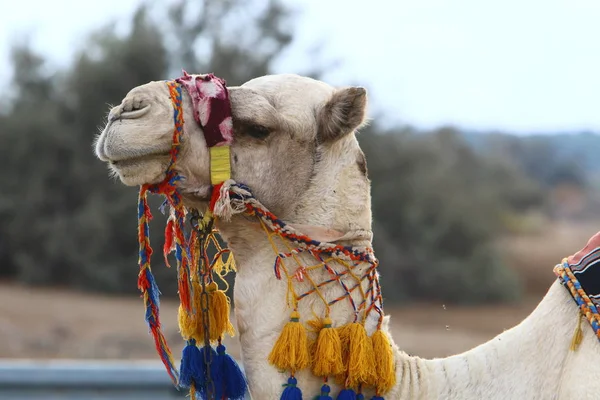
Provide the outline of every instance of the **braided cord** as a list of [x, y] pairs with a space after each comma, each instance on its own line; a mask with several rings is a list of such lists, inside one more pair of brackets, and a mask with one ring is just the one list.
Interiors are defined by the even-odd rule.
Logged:
[[173, 107], [174, 128], [172, 146], [170, 151], [171, 160], [167, 170], [165, 180], [158, 185], [142, 185], [139, 192], [138, 203], [138, 229], [139, 257], [138, 262], [140, 270], [138, 278], [138, 288], [142, 293], [146, 310], [145, 317], [154, 340], [157, 351], [171, 378], [176, 385], [178, 381], [178, 372], [170, 349], [162, 332], [159, 315], [159, 300], [160, 292], [156, 283], [150, 267], [151, 256], [153, 251], [150, 244], [149, 226], [152, 216], [147, 200], [147, 192], [168, 194], [167, 198], [174, 211], [175, 224], [170, 224], [173, 228], [176, 257], [178, 264], [179, 281], [181, 302], [189, 307], [189, 290], [184, 282], [189, 282], [189, 259], [182, 230], [184, 214], [184, 208], [176, 189], [176, 182], [180, 179], [174, 171], [175, 161], [179, 154], [184, 122], [182, 108], [182, 92], [178, 84], [173, 82], [167, 82]]
[[566, 259], [562, 259], [562, 264], [555, 265], [554, 272], [558, 277], [562, 284], [568, 288], [573, 298], [578, 305], [582, 313], [590, 324], [596, 336], [600, 339], [600, 315], [596, 306], [590, 299], [578, 280], [573, 273]]
[[160, 292], [153, 276], [150, 265], [150, 261], [152, 253], [149, 236], [149, 226], [148, 224], [152, 217], [147, 202], [147, 198], [146, 191], [140, 190], [138, 206], [138, 232], [140, 248], [139, 251], [139, 264], [140, 270], [138, 278], [138, 288], [142, 293], [146, 310], [145, 319], [149, 326], [150, 332], [153, 337], [157, 351], [171, 378], [175, 384], [178, 382], [178, 373], [170, 350], [161, 329], [159, 314], [159, 298]]

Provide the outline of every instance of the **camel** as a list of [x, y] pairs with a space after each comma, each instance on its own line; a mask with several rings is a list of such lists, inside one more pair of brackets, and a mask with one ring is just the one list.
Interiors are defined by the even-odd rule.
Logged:
[[[233, 179], [248, 186], [259, 201], [280, 218], [318, 239], [347, 245], [370, 246], [372, 240], [370, 183], [365, 158], [356, 138], [357, 132], [366, 121], [367, 93], [362, 87], [337, 88], [317, 80], [292, 74], [278, 74], [256, 78], [229, 90], [233, 119], [234, 138], [230, 156]], [[533, 312], [519, 324], [485, 343], [461, 354], [439, 359], [424, 359], [406, 354], [392, 339], [397, 383], [385, 395], [385, 399], [499, 399], [597, 399], [600, 392], [600, 346], [590, 325], [584, 320], [568, 290], [556, 280]], [[273, 278], [274, 253], [259, 224], [243, 215], [233, 215], [230, 220], [218, 220], [218, 230], [235, 256], [238, 268], [234, 289], [234, 310], [242, 353], [242, 360], [252, 398], [262, 400], [279, 399], [288, 376], [268, 363], [269, 352], [282, 327], [289, 320], [285, 282]], [[110, 110], [107, 124], [95, 142], [95, 153], [125, 185], [134, 186], [163, 181], [169, 161], [174, 118], [165, 81], [155, 81], [133, 88], [119, 105]], [[209, 152], [200, 126], [194, 123], [192, 99], [184, 92], [183, 105], [185, 121], [182, 149], [176, 168], [184, 179], [178, 183], [186, 205], [202, 210], [207, 208], [211, 193]], [[319, 393], [322, 381], [305, 370], [297, 373], [297, 381], [306, 399]], [[340, 325], [350, 321], [353, 312], [345, 302], [331, 312], [332, 324]], [[577, 350], [571, 350], [572, 335], [580, 328], [582, 336]], [[310, 314], [318, 303], [300, 303], [300, 314]], [[374, 331], [376, 322], [370, 319], [365, 325], [369, 334]], [[330, 382], [332, 396], [341, 389], [336, 382]], [[382, 329], [389, 333], [389, 319], [386, 315]], [[599, 247], [600, 236], [596, 235], [590, 243]], [[365, 399], [374, 394], [370, 389], [364, 389]], [[335, 287], [326, 296], [337, 296]]]

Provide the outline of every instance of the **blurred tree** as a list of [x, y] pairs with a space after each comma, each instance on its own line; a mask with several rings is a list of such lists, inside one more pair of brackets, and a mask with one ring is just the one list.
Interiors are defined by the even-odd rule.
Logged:
[[[5, 166], [0, 172], [0, 276], [15, 278], [25, 283], [56, 284], [98, 290], [136, 292], [136, 190], [108, 180], [106, 168], [93, 156], [91, 143], [110, 105], [118, 103], [129, 89], [149, 81], [179, 76], [181, 67], [193, 73], [215, 72], [233, 86], [272, 72], [274, 61], [292, 43], [291, 10], [275, 0], [257, 4], [240, 0], [205, 0], [198, 2], [182, 0], [169, 6], [168, 18], [155, 22], [148, 7], [142, 4], [133, 17], [129, 34], [117, 35], [112, 24], [92, 34], [71, 67], [50, 76], [45, 70], [44, 59], [25, 44], [16, 45], [12, 53], [14, 76], [9, 109], [0, 115], [0, 158]], [[549, 174], [547, 165], [555, 159], [544, 143], [524, 144], [520, 139], [502, 138], [505, 151], [482, 153], [471, 148], [456, 129], [446, 128], [424, 133], [407, 127], [384, 132], [373, 124], [358, 136], [367, 155], [373, 186], [375, 246], [384, 276], [383, 286], [395, 288], [384, 293], [392, 299], [435, 298], [447, 301], [483, 301], [515, 298], [519, 286], [492, 244], [503, 228], [505, 214], [518, 214], [543, 203], [545, 186], [557, 180], [578, 180], [578, 170], [568, 165]], [[175, 294], [173, 272], [157, 264], [155, 271], [165, 294]], [[158, 249], [163, 235], [153, 235], [153, 246]], [[158, 214], [153, 231], [160, 232], [161, 218]], [[307, 74], [318, 77], [321, 71], [318, 66]], [[161, 200], [152, 197], [154, 211]]]
[[[93, 158], [91, 144], [109, 102], [118, 103], [127, 89], [165, 75], [167, 60], [161, 36], [147, 16], [146, 9], [142, 5], [135, 14], [130, 33], [121, 39], [108, 28], [94, 35], [71, 69], [47, 78], [42, 73], [43, 59], [26, 47], [16, 47], [12, 57], [17, 95], [10, 111], [0, 121], [2, 159], [9, 162], [9, 170], [19, 174], [0, 174], [1, 186], [11, 188], [3, 194], [1, 213], [6, 213], [8, 223], [1, 226], [1, 235], [10, 245], [1, 248], [2, 270], [24, 282], [40, 284], [57, 284], [118, 290], [128, 287], [135, 288], [135, 234], [135, 220], [130, 219], [136, 205], [131, 203], [135, 192], [109, 181], [106, 170]], [[122, 228], [123, 221], [130, 221], [128, 230]]]
[[[524, 172], [529, 179], [545, 188], [550, 188], [557, 184], [566, 182], [582, 186], [587, 186], [587, 182], [583, 157], [587, 151], [587, 136], [571, 136], [571, 142], [580, 142], [579, 146], [570, 143], [571, 150], [565, 151], [561, 147], [566, 139], [558, 135], [554, 136], [534, 135], [522, 137], [512, 135], [495, 133], [487, 135], [479, 135], [478, 141], [482, 141], [477, 146], [485, 157], [515, 164], [517, 168]], [[598, 147], [592, 144], [591, 149]]]
[[[372, 127], [358, 136], [367, 157], [372, 184], [375, 240], [374, 246], [380, 260], [384, 291], [390, 301], [423, 298], [457, 302], [494, 301], [513, 299], [520, 295], [517, 278], [506, 268], [493, 244], [501, 229], [501, 213], [506, 204], [494, 194], [502, 190], [489, 180], [490, 170], [485, 160], [476, 155], [456, 131], [446, 128], [420, 135], [409, 129], [378, 134], [376, 128]], [[395, 288], [386, 291], [385, 287]]]
[[[270, 73], [273, 60], [292, 40], [289, 10], [278, 1], [270, 0], [264, 9], [242, 0], [205, 0], [200, 2], [183, 1], [170, 6], [169, 18], [159, 24], [150, 17], [151, 9], [143, 3], [133, 15], [130, 32], [118, 36], [113, 23], [92, 33], [84, 48], [79, 51], [72, 66], [51, 76], [45, 72], [44, 59], [25, 43], [16, 44], [12, 53], [13, 79], [11, 106], [0, 118], [0, 158], [5, 165], [0, 180], [3, 189], [0, 200], [0, 276], [8, 276], [30, 284], [53, 284], [110, 291], [136, 292], [136, 249], [135, 190], [109, 180], [106, 168], [92, 154], [93, 135], [103, 124], [109, 104], [118, 104], [129, 89], [147, 82], [179, 75], [182, 66], [192, 73], [216, 71], [234, 85], [255, 77]], [[166, 294], [175, 293], [176, 279], [162, 279], [161, 288]], [[156, 268], [157, 279], [174, 273], [164, 268]], [[158, 248], [163, 235], [153, 235], [153, 247]], [[161, 216], [157, 214], [155, 224], [160, 233]], [[151, 198], [155, 211], [160, 202], [159, 198]]]
[[185, 70], [205, 73], [218, 71], [218, 75], [226, 80], [229, 86], [239, 85], [253, 78], [269, 74], [275, 60], [292, 41], [291, 11], [278, 0], [270, 0], [263, 5], [252, 2], [237, 0], [206, 0], [199, 3], [187, 0], [181, 0], [171, 6], [169, 10], [170, 23], [168, 33], [175, 39], [170, 42], [177, 44], [173, 57], [178, 60], [174, 74], [179, 74], [182, 66]]

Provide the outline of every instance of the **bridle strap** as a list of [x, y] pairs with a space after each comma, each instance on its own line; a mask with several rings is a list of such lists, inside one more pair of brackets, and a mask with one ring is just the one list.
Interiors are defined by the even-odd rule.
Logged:
[[213, 74], [199, 75], [189, 75], [184, 70], [184, 75], [174, 80], [183, 86], [189, 94], [192, 101], [194, 119], [202, 128], [205, 140], [210, 153], [210, 168], [211, 184], [217, 185], [231, 178], [230, 147], [233, 140], [233, 131], [231, 107], [229, 96], [225, 81]]

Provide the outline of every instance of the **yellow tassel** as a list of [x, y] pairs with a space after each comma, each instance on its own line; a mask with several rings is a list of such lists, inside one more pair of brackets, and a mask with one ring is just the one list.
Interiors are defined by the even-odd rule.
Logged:
[[583, 315], [580, 311], [578, 321], [575, 329], [571, 343], [570, 348], [571, 351], [576, 351], [581, 343], [583, 339], [583, 334], [581, 326], [581, 322], [583, 317]]
[[323, 323], [324, 319], [316, 318], [318, 319], [310, 320], [306, 321], [308, 337], [308, 351], [311, 358], [310, 365], [314, 365], [317, 342], [318, 337], [319, 333], [323, 328], [324, 324]]
[[[316, 318], [318, 319], [310, 320], [306, 321], [306, 325], [308, 325], [308, 330], [316, 336], [318, 336], [319, 332], [323, 329], [325, 324], [324, 325], [325, 320], [324, 319]], [[335, 328], [333, 329], [337, 329], [339, 328]]]
[[212, 268], [215, 273], [222, 276], [226, 275], [231, 272], [236, 272], [237, 270], [233, 254], [229, 253], [227, 256], [227, 260], [223, 262], [224, 255], [222, 253], [214, 264]]
[[376, 369], [376, 365], [373, 341], [371, 337], [367, 337], [369, 351], [366, 352], [365, 363], [366, 376], [364, 384], [367, 386], [374, 387], [377, 385], [379, 377], [378, 376], [378, 372]]
[[234, 337], [234, 329], [229, 317], [230, 317], [230, 303], [224, 291], [218, 289], [216, 282], [213, 282], [208, 285], [207, 290], [209, 297], [209, 316], [210, 320], [209, 331], [209, 336], [211, 341], [215, 341], [222, 337], [226, 333]]
[[193, 280], [192, 283], [193, 296], [191, 305], [192, 310], [188, 313], [181, 304], [179, 307], [178, 312], [178, 323], [181, 335], [185, 340], [194, 339], [199, 342], [199, 341], [203, 340], [203, 326], [200, 315], [201, 310], [200, 303], [200, 294], [201, 288], [197, 280]]
[[202, 320], [202, 316], [201, 295], [202, 288], [198, 280], [194, 279], [192, 282], [192, 288], [193, 292], [192, 299], [192, 309], [195, 314], [193, 317], [194, 326], [194, 331], [189, 337], [194, 339], [199, 343], [204, 341], [204, 325]]
[[294, 372], [306, 368], [310, 362], [310, 358], [308, 350], [308, 342], [306, 329], [299, 321], [300, 317], [298, 311], [293, 311], [290, 318], [290, 322], [286, 323], [269, 356], [269, 362], [281, 370], [288, 370]]
[[332, 327], [332, 322], [330, 318], [325, 318], [323, 322], [324, 326], [320, 331], [314, 349], [314, 364], [312, 368], [314, 375], [321, 377], [326, 377], [332, 375], [336, 375], [341, 374], [344, 370], [344, 366], [342, 362], [342, 355], [341, 340], [337, 330]]
[[372, 342], [368, 336], [364, 327], [361, 323], [350, 323], [344, 331], [344, 335], [347, 335], [348, 345], [348, 374], [346, 383], [348, 387], [356, 387], [361, 384], [371, 385], [377, 378], [374, 363], [374, 358]]
[[348, 370], [349, 348], [349, 331], [348, 329], [349, 325], [344, 325], [335, 329], [338, 331], [338, 336], [340, 337], [341, 347], [341, 354], [343, 369], [343, 371], [335, 376], [335, 381], [339, 386], [344, 386], [348, 376]]
[[196, 336], [196, 317], [192, 312], [188, 313], [181, 304], [178, 311], [178, 321], [179, 327], [182, 337], [186, 340], [193, 338], [197, 340], [199, 339]]
[[396, 383], [395, 363], [391, 344], [386, 333], [379, 329], [372, 335], [372, 340], [375, 365], [377, 376], [375, 383], [378, 393], [384, 394], [392, 388]]

